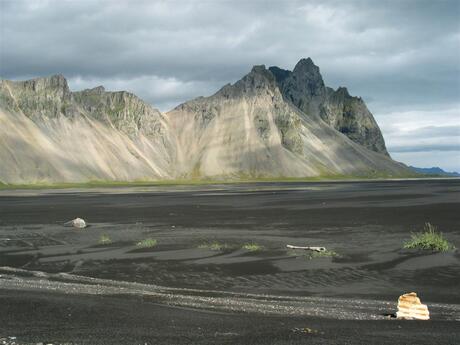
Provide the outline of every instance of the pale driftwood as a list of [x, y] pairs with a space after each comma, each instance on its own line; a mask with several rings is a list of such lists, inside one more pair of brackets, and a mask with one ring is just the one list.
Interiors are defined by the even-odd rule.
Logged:
[[313, 251], [322, 252], [326, 251], [326, 248], [324, 247], [319, 247], [299, 246], [287, 245], [286, 247], [290, 249], [296, 249], [309, 250]]

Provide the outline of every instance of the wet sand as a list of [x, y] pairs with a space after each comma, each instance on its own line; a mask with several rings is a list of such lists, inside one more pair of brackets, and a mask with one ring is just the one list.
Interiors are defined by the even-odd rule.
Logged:
[[[458, 251], [437, 254], [400, 249], [413, 231], [420, 231], [426, 221], [436, 225], [455, 246], [460, 248], [460, 180], [420, 180], [416, 181], [293, 183], [261, 183], [234, 185], [139, 187], [80, 190], [0, 191], [0, 266], [8, 267], [0, 270], [0, 336], [16, 336], [19, 343], [35, 343], [41, 341], [81, 344], [183, 344], [205, 343], [247, 344], [348, 343], [453, 344], [460, 334], [460, 256]], [[428, 322], [388, 321], [384, 314], [395, 313], [397, 296], [415, 290], [430, 309], [432, 320]], [[305, 252], [285, 249], [286, 244], [324, 246], [338, 253], [337, 257], [309, 258]], [[62, 227], [63, 223], [75, 217], [83, 217], [91, 226], [84, 230]], [[140, 249], [135, 244], [147, 237], [157, 240], [156, 247]], [[263, 247], [261, 251], [251, 252], [242, 248], [245, 243], [255, 243]], [[102, 233], [108, 235], [113, 242], [108, 245], [97, 244]], [[224, 246], [219, 250], [211, 250], [208, 245], [214, 241]], [[70, 309], [69, 317], [62, 316]]]

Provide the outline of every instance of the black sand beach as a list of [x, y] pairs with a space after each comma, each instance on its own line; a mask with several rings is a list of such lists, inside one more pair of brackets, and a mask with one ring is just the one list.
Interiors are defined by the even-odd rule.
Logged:
[[[460, 336], [460, 257], [459, 252], [435, 253], [401, 249], [403, 242], [429, 222], [437, 226], [456, 247], [460, 247], [460, 180], [415, 180], [411, 181], [234, 184], [226, 185], [133, 187], [78, 190], [5, 190], [0, 192], [0, 267], [0, 339], [18, 344], [33, 344], [41, 342], [80, 344], [432, 344], [456, 344]], [[389, 320], [385, 315], [395, 312], [398, 295], [415, 290], [431, 311], [431, 320], [426, 322]], [[286, 249], [286, 244], [323, 246], [337, 253], [335, 257], [309, 258], [305, 252]], [[83, 230], [63, 227], [63, 223], [76, 217], [84, 218], [90, 226]], [[155, 239], [158, 244], [152, 248], [139, 248], [136, 243], [147, 238]], [[247, 243], [259, 245], [261, 250], [253, 252], [242, 247]], [[113, 243], [102, 245], [98, 243], [104, 233]]]

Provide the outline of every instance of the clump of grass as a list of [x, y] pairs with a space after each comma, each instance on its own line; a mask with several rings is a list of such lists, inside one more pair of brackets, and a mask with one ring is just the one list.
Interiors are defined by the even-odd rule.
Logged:
[[332, 250], [326, 250], [324, 251], [319, 251], [321, 252], [315, 251], [313, 251], [308, 255], [309, 259], [319, 258], [326, 257], [339, 257], [340, 255], [336, 252]]
[[[328, 250], [328, 249], [321, 251], [306, 250], [302, 250], [294, 249], [295, 250], [290, 250], [289, 249], [288, 254], [292, 256], [302, 256], [308, 259], [323, 258], [331, 258], [336, 257], [340, 258], [342, 256], [341, 255], [333, 250]], [[299, 254], [299, 251], [301, 251], [301, 254]]]
[[99, 239], [99, 244], [102, 245], [107, 245], [112, 243], [112, 241], [108, 234], [102, 234]]
[[242, 247], [242, 249], [253, 252], [260, 251], [264, 249], [264, 247], [256, 243], [245, 243]]
[[298, 327], [291, 329], [292, 332], [297, 333], [310, 334], [314, 334], [318, 333], [318, 331], [314, 329], [308, 327], [296, 328]]
[[207, 249], [215, 251], [219, 251], [221, 250], [228, 249], [229, 247], [229, 245], [224, 243], [216, 242], [218, 241], [212, 241], [214, 242], [209, 242], [203, 243], [197, 247], [200, 249]]
[[428, 222], [429, 223], [425, 223], [424, 230], [421, 232], [412, 234], [410, 239], [404, 243], [404, 249], [416, 249], [431, 250], [435, 251], [444, 252], [455, 249], [455, 247], [444, 238], [442, 233], [437, 231], [435, 226]]
[[157, 240], [152, 238], [148, 238], [143, 240], [142, 240], [135, 244], [139, 248], [151, 248], [156, 246], [157, 244]]

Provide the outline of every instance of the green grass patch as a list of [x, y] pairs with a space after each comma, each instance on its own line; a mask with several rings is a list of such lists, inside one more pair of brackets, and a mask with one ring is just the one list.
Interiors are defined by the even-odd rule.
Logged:
[[328, 257], [331, 258], [336, 257], [340, 257], [340, 255], [336, 252], [332, 250], [326, 250], [324, 251], [319, 252], [315, 251], [311, 251], [311, 253], [307, 254], [308, 258], [311, 259]]
[[107, 245], [112, 243], [112, 239], [106, 234], [102, 234], [99, 239], [98, 243], [101, 245]]
[[227, 244], [216, 241], [211, 241], [213, 242], [207, 242], [203, 243], [198, 246], [199, 249], [207, 249], [215, 251], [219, 251], [232, 248]]
[[291, 256], [300, 256], [310, 260], [312, 259], [321, 258], [329, 258], [340, 257], [342, 256], [333, 250], [317, 251], [298, 249], [290, 249], [287, 253]]
[[264, 247], [256, 243], [245, 243], [242, 247], [242, 249], [252, 252], [255, 252], [260, 251], [264, 249]]
[[422, 232], [414, 233], [411, 235], [411, 239], [405, 242], [403, 247], [406, 249], [419, 249], [436, 251], [441, 252], [445, 252], [456, 248], [444, 238], [442, 233], [437, 231], [437, 228], [430, 223], [426, 223]]
[[152, 238], [149, 238], [142, 240], [136, 243], [136, 246], [139, 248], [152, 248], [156, 246], [157, 244], [157, 240]]

